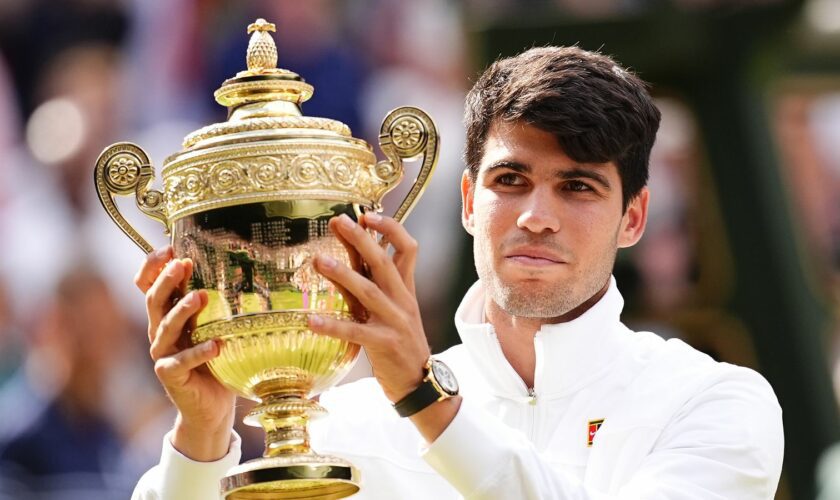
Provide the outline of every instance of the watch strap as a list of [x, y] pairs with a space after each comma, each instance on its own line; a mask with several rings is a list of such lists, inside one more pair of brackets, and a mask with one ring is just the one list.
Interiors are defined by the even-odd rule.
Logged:
[[441, 399], [447, 397], [441, 394], [435, 387], [432, 381], [427, 378], [421, 383], [419, 387], [409, 394], [393, 405], [400, 417], [409, 417], [415, 414]]

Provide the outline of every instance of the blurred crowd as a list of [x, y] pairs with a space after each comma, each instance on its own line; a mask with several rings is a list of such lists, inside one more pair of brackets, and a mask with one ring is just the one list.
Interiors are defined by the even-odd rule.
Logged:
[[[0, 280], [0, 498], [127, 498], [139, 475], [158, 460], [161, 436], [172, 423], [173, 411], [155, 380], [147, 349], [144, 302], [132, 279], [144, 255], [108, 218], [93, 190], [92, 173], [97, 155], [110, 143], [126, 139], [144, 146], [159, 171], [164, 158], [180, 149], [183, 136], [204, 125], [225, 120], [227, 110], [213, 102], [213, 90], [245, 67], [246, 26], [259, 16], [277, 24], [279, 66], [300, 73], [317, 91], [303, 109], [307, 115], [335, 118], [349, 125], [355, 135], [375, 144], [383, 116], [398, 105], [418, 105], [434, 116], [443, 139], [439, 171], [408, 225], [426, 245], [420, 261], [418, 280], [428, 318], [437, 318], [451, 264], [447, 256], [460, 251], [458, 184], [463, 134], [460, 121], [469, 67], [460, 10], [449, 2], [364, 1], [344, 4], [322, 0], [302, 2], [233, 2], [190, 0], [0, 2], [0, 237], [4, 250]], [[167, 243], [161, 226], [142, 217], [129, 199], [117, 201], [133, 225], [156, 246]], [[248, 456], [261, 453], [261, 434], [244, 431]], [[389, 198], [389, 210], [398, 206], [398, 195]]]
[[[129, 140], [146, 148], [159, 173], [164, 158], [180, 149], [183, 136], [204, 125], [225, 120], [226, 110], [212, 101], [213, 90], [245, 67], [246, 26], [260, 16], [277, 24], [278, 66], [297, 72], [316, 88], [314, 97], [302, 107], [305, 114], [333, 118], [348, 124], [355, 135], [375, 144], [383, 115], [398, 105], [419, 105], [435, 119], [443, 141], [437, 173], [406, 225], [420, 242], [417, 287], [431, 343], [440, 350], [453, 341], [449, 290], [463, 277], [456, 255], [471, 248], [460, 226], [459, 179], [464, 135], [461, 119], [464, 96], [480, 67], [471, 51], [468, 26], [478, 19], [504, 15], [514, 2], [423, 0], [293, 1], [157, 0], [7, 0], [0, 3], [0, 240], [4, 252], [0, 264], [0, 499], [70, 499], [127, 498], [139, 475], [158, 460], [161, 438], [175, 416], [156, 380], [148, 354], [144, 302], [132, 279], [144, 255], [109, 219], [93, 192], [92, 171], [99, 152], [114, 141]], [[702, 201], [711, 188], [700, 167], [699, 138], [690, 112], [678, 99], [661, 97], [663, 123], [652, 158], [651, 187], [654, 194], [647, 233], [639, 246], [622, 257], [615, 272], [627, 300], [629, 319], [663, 334], [686, 338], [718, 358], [749, 365], [754, 363], [745, 331], [712, 300], [724, 259], [704, 258], [698, 250], [699, 233], [720, 230], [720, 217]], [[796, 185], [808, 234], [834, 275], [840, 267], [840, 139], [840, 93], [786, 100], [778, 119], [795, 165], [816, 154], [812, 173]], [[646, 1], [568, 1], [555, 4], [578, 16], [633, 12]], [[128, 219], [155, 247], [166, 243], [162, 226], [141, 216], [129, 198], [118, 201]], [[260, 434], [245, 431], [247, 456], [261, 452]], [[405, 186], [388, 199], [386, 212], [397, 207]], [[724, 332], [713, 338], [691, 336], [709, 330]], [[716, 2], [684, 0], [687, 6]], [[713, 292], [697, 291], [704, 282]]]

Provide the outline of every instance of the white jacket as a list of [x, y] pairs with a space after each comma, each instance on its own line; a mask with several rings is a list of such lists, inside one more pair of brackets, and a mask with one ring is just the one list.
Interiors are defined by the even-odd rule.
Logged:
[[[780, 474], [784, 449], [781, 410], [769, 384], [755, 371], [715, 361], [678, 340], [665, 341], [652, 333], [631, 331], [618, 320], [624, 303], [613, 280], [606, 295], [586, 313], [571, 322], [544, 326], [535, 337], [536, 357], [535, 387], [531, 395], [503, 355], [492, 326], [484, 322], [484, 292], [479, 282], [468, 292], [455, 317], [462, 343], [439, 355], [456, 373], [464, 400], [455, 419], [435, 442], [427, 447], [409, 420], [399, 418], [373, 379], [365, 379], [333, 389], [321, 396], [321, 403], [331, 412], [328, 418], [311, 424], [313, 450], [345, 457], [361, 470], [362, 490], [353, 499], [549, 499], [580, 500], [773, 499]], [[174, 450], [166, 436], [160, 465], [147, 472], [136, 487], [135, 500], [216, 499], [220, 477], [239, 460], [239, 439], [234, 435], [229, 456], [211, 464], [193, 462]]]

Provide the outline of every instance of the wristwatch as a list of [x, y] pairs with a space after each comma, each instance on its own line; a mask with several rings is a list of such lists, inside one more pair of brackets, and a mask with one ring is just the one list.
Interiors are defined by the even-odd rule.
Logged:
[[400, 417], [409, 417], [438, 401], [445, 400], [458, 394], [459, 388], [456, 378], [450, 368], [440, 360], [430, 357], [424, 366], [425, 376], [420, 385], [413, 391], [393, 405]]

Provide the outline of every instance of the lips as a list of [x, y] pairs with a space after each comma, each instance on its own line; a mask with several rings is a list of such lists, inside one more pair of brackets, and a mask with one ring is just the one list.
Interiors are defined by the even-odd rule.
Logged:
[[566, 263], [562, 257], [548, 248], [542, 247], [536, 247], [530, 246], [528, 247], [520, 247], [508, 252], [505, 256], [506, 259], [510, 259], [522, 264], [531, 265], [543, 265], [562, 264]]

